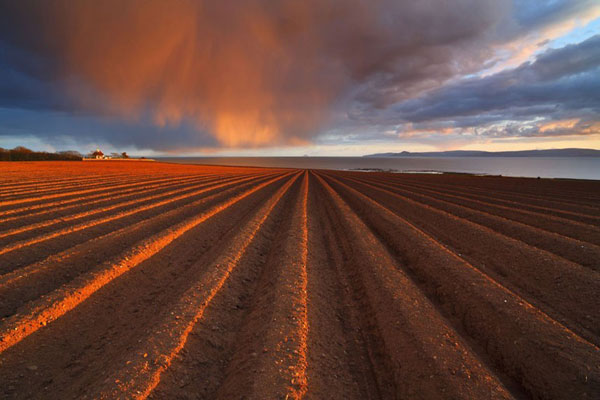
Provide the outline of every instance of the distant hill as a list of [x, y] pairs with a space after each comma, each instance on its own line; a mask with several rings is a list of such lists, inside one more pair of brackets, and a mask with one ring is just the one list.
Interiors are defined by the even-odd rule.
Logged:
[[405, 151], [398, 153], [381, 153], [366, 155], [362, 157], [600, 157], [600, 150], [590, 149], [568, 148], [566, 149], [532, 150], [518, 151], [508, 151], [494, 152], [480, 151], [462, 150], [434, 152], [409, 152]]

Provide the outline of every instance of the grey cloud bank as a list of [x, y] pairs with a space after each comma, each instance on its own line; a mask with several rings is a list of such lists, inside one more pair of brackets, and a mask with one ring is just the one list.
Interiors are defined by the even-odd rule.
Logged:
[[387, 110], [386, 120], [397, 118], [398, 122], [410, 122], [422, 127], [428, 123], [438, 129], [446, 127], [477, 127], [505, 121], [531, 121], [537, 118], [544, 118], [545, 122], [577, 119], [581, 120], [569, 129], [541, 130], [537, 126], [523, 125], [520, 130], [513, 126], [505, 126], [503, 130], [494, 127], [487, 133], [497, 135], [519, 136], [591, 133], [584, 129], [598, 122], [600, 111], [600, 34], [581, 43], [547, 51], [539, 56], [535, 62], [526, 63], [515, 69], [498, 73], [488, 77], [471, 79], [433, 91], [421, 97], [400, 103]]

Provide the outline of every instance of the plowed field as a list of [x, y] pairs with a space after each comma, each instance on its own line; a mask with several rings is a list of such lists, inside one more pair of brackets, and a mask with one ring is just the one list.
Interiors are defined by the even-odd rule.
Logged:
[[174, 165], [157, 162], [7, 163], [0, 165], [0, 397], [24, 399], [200, 398], [205, 399], [389, 399], [404, 398], [493, 399], [499, 398], [600, 399], [600, 182], [449, 175], [426, 175]]

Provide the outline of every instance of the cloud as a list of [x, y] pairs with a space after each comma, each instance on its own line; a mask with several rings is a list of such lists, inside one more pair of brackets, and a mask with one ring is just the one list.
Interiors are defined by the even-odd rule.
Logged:
[[[49, 144], [53, 145], [57, 148], [74, 147], [77, 143], [87, 146], [91, 144], [98, 146], [110, 145], [117, 149], [125, 147], [149, 150], [156, 149], [169, 153], [178, 152], [188, 152], [194, 149], [208, 149], [215, 148], [219, 145], [214, 136], [205, 131], [199, 130], [185, 121], [175, 127], [164, 127], [158, 126], [149, 118], [142, 118], [129, 122], [114, 118], [98, 117], [91, 115], [75, 115], [64, 112], [0, 108], [0, 137], [23, 137], [34, 136]], [[90, 150], [86, 147], [82, 147], [83, 151]]]
[[[593, 2], [583, 0], [527, 2], [523, 0], [456, 0], [452, 2], [380, 0], [262, 0], [232, 1], [92, 0], [39, 2], [34, 0], [0, 1], [0, 106], [6, 116], [13, 110], [12, 123], [46, 138], [60, 135], [102, 138], [110, 142], [160, 150], [170, 150], [215, 147], [254, 147], [304, 144], [312, 142], [327, 129], [345, 126], [338, 117], [349, 112], [359, 120], [384, 125], [405, 119], [413, 124], [456, 115], [466, 118], [473, 107], [465, 99], [448, 106], [440, 103], [435, 95], [469, 92], [482, 109], [499, 109], [494, 100], [477, 93], [478, 83], [471, 81], [444, 89], [438, 89], [467, 75], [479, 72], [497, 61], [496, 48], [508, 45], [532, 30], [553, 29], [595, 7]], [[518, 114], [522, 107], [532, 107], [533, 89], [518, 92], [515, 99], [504, 96], [504, 100], [513, 103], [508, 112]], [[567, 84], [549, 75], [561, 74], [560, 68], [540, 59], [536, 68], [548, 68], [547, 72], [522, 67], [537, 77], [547, 76], [557, 84]], [[486, 86], [507, 81], [496, 75]], [[22, 116], [38, 114], [33, 123]], [[524, 79], [522, 74], [514, 72], [514, 79]], [[13, 130], [5, 125], [0, 133]]]
[[565, 35], [577, 28], [585, 26], [592, 21], [600, 18], [600, 4], [595, 0], [581, 0], [577, 1], [567, 0], [513, 0], [513, 11], [511, 17], [499, 24], [502, 28], [496, 31], [497, 39], [492, 45], [496, 56], [487, 62], [490, 66], [488, 73], [494, 73], [508, 67], [514, 67], [531, 59], [533, 55], [545, 49], [552, 41]]
[[375, 116], [364, 113], [353, 116], [356, 121], [386, 121], [388, 125], [398, 124], [397, 133], [407, 135], [417, 132], [469, 131], [476, 131], [479, 135], [498, 136], [532, 136], [579, 135], [599, 133], [600, 97], [600, 34], [581, 43], [547, 51], [539, 56], [534, 62], [527, 62], [517, 68], [482, 78], [471, 78], [430, 92], [420, 97], [398, 103]]

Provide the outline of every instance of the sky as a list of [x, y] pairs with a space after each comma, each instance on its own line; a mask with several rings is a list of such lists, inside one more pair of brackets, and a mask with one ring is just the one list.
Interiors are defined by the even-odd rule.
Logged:
[[278, 156], [353, 156], [379, 152], [477, 149], [490, 151], [576, 147], [600, 149], [600, 2], [594, 0], [240, 0], [77, 0], [0, 0], [0, 147], [9, 148], [21, 145], [40, 151], [77, 150], [86, 153], [96, 148], [139, 155]]

